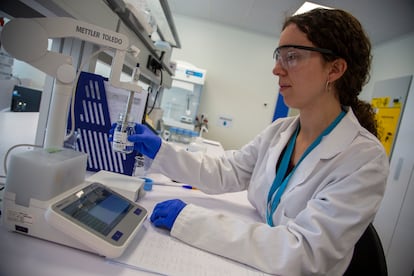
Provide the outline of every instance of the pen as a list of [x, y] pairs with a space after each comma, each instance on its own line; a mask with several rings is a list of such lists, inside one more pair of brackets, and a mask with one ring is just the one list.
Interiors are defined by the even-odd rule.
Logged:
[[198, 189], [190, 185], [182, 185], [182, 188], [189, 189], [193, 189], [195, 190]]
[[153, 183], [153, 185], [166, 186], [177, 187], [181, 187], [185, 189], [191, 189], [195, 190], [198, 189], [190, 185], [178, 185], [174, 184], [162, 183]]

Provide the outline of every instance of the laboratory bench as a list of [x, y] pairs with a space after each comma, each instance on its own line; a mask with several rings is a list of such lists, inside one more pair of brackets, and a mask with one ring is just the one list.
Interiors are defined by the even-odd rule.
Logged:
[[[231, 193], [220, 195], [207, 195], [198, 190], [182, 188], [178, 183], [176, 187], [172, 186], [153, 185], [152, 190], [147, 192], [136, 202], [148, 211], [148, 217], [144, 222], [134, 239], [119, 259], [116, 261], [88, 252], [7, 230], [5, 226], [0, 225], [0, 275], [25, 275], [38, 276], [58, 275], [62, 276], [87, 275], [183, 275], [218, 275], [222, 272], [213, 269], [224, 269], [233, 271], [235, 275], [264, 275], [249, 267], [209, 253], [190, 246], [174, 238], [170, 237], [169, 232], [155, 227], [150, 223], [149, 218], [156, 203], [171, 199], [178, 198], [187, 203], [192, 203], [200, 206], [241, 217], [247, 220], [260, 221], [258, 214], [248, 201], [246, 192]], [[33, 143], [35, 137], [38, 113], [22, 113], [0, 112], [0, 125], [2, 129], [10, 129], [14, 130], [8, 135], [2, 135], [0, 146], [1, 164], [5, 153], [12, 145], [19, 143]], [[222, 154], [223, 149], [220, 144], [214, 141], [207, 140], [207, 151], [211, 154]], [[158, 174], [148, 175], [157, 183], [175, 184], [168, 178]], [[199, 262], [196, 270], [188, 270], [187, 264]], [[141, 262], [131, 264], [131, 260], [123, 257], [129, 254], [133, 260], [138, 260]], [[165, 250], [164, 246], [169, 246], [171, 251]], [[150, 259], [150, 253], [158, 257]], [[2, 163], [0, 174], [4, 175]], [[4, 189], [0, 193], [0, 198], [2, 200]], [[1, 177], [0, 183], [4, 183], [5, 179]]]
[[[178, 198], [187, 203], [192, 203], [204, 207], [237, 216], [247, 220], [260, 221], [258, 214], [248, 201], [246, 192], [231, 193], [213, 196], [205, 194], [198, 190], [183, 189], [180, 185], [176, 187], [154, 185], [151, 191], [147, 191], [144, 197], [136, 202], [148, 210], [148, 217], [134, 239], [120, 258], [121, 260], [115, 261], [94, 254], [7, 230], [4, 226], [0, 226], [0, 275], [40, 275], [44, 276], [53, 275], [67, 276], [80, 275], [161, 275], [190, 275], [186, 267], [188, 262], [193, 263], [200, 262], [207, 270], [191, 271], [191, 275], [212, 275], [220, 271], [207, 272], [211, 266], [221, 267], [234, 270], [234, 275], [264, 275], [260, 272], [256, 271], [249, 267], [203, 251], [185, 244], [171, 237], [168, 231], [154, 227], [150, 222], [149, 218], [156, 203], [169, 199]], [[137, 259], [143, 258], [136, 266], [126, 262], [122, 259], [125, 254], [135, 254]], [[148, 175], [155, 181], [161, 183], [171, 181], [163, 175]], [[163, 246], [168, 246], [177, 248], [168, 253]], [[150, 261], [148, 254], [160, 256]], [[182, 259], [176, 257], [181, 255]], [[171, 264], [175, 260], [176, 264]]]

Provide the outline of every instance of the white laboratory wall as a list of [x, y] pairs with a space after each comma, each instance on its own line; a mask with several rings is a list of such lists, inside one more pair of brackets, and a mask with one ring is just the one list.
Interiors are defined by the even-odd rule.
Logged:
[[[234, 149], [239, 148], [248, 142], [271, 122], [277, 97], [278, 82], [276, 77], [272, 75], [272, 71], [274, 63], [272, 57], [273, 51], [278, 42], [278, 38], [257, 34], [228, 26], [182, 16], [175, 14], [174, 19], [179, 35], [182, 48], [173, 50], [172, 59], [188, 61], [196, 66], [207, 70], [205, 85], [203, 89], [199, 111], [207, 114], [209, 122], [209, 133], [202, 135], [209, 139], [220, 141], [225, 149]], [[220, 117], [224, 117], [232, 120], [228, 127], [220, 126]]]
[[29, 87], [32, 88], [36, 88], [42, 90], [45, 82], [46, 74], [45, 74], [36, 68], [24, 62], [15, 59], [14, 62], [12, 69], [13, 67], [12, 73], [13, 71], [13, 76], [19, 78], [21, 81], [23, 86]]
[[371, 78], [369, 83], [364, 88], [360, 96], [364, 100], [370, 101], [374, 85], [376, 81], [390, 79], [414, 74], [414, 33], [412, 33], [381, 44], [374, 47], [372, 52], [373, 56], [373, 59], [371, 71]]
[[[12, 68], [12, 72], [13, 76], [17, 78], [21, 81], [21, 85], [32, 88], [43, 90], [44, 85], [46, 76], [46, 74], [34, 67], [25, 62], [15, 59], [14, 58], [14, 63]], [[51, 39], [48, 39], [48, 50], [51, 50], [52, 41]]]

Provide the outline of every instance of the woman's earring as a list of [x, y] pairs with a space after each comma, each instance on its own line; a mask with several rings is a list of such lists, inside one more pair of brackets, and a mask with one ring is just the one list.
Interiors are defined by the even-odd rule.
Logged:
[[325, 91], [326, 90], [329, 94], [330, 90], [330, 84], [329, 79], [326, 83]]

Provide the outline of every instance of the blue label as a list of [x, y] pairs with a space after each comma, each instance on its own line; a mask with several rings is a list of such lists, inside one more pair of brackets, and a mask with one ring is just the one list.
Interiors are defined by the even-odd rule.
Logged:
[[[134, 212], [134, 214], [139, 215], [140, 215], [141, 211], [141, 209], [137, 208]], [[144, 183], [147, 184], [147, 182]], [[151, 182], [151, 184], [152, 184], [152, 183]], [[145, 186], [144, 185], [144, 187], [145, 187]]]
[[201, 78], [203, 77], [203, 73], [190, 70], [186, 70], [186, 75], [190, 75]]
[[113, 234], [112, 239], [116, 241], [117, 241], [122, 237], [123, 233], [119, 231], [117, 231]]

